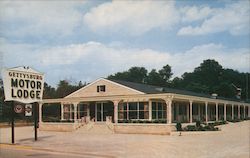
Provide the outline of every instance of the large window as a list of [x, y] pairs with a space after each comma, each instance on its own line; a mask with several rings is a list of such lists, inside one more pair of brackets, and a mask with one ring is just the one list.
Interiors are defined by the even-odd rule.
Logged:
[[128, 106], [126, 102], [124, 103], [120, 103], [118, 107], [118, 116], [119, 120], [127, 120], [128, 117], [126, 116], [128, 116], [127, 109]]
[[74, 113], [73, 104], [64, 104], [63, 108], [64, 116], [65, 121], [66, 120], [70, 120], [74, 118]]
[[159, 120], [166, 120], [166, 104], [161, 102], [152, 102], [152, 119]]
[[81, 103], [79, 104], [78, 105], [78, 114], [79, 114], [78, 118], [81, 118], [87, 116], [88, 106], [89, 105]]
[[148, 102], [126, 102], [119, 104], [118, 110], [119, 120], [126, 120], [143, 119], [148, 119], [149, 117], [149, 111]]

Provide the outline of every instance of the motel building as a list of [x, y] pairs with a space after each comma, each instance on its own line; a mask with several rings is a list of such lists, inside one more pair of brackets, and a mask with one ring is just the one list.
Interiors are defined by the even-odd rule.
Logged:
[[[90, 132], [117, 133], [133, 133], [156, 134], [168, 134], [172, 131], [176, 130], [175, 126], [178, 121], [184, 124], [193, 124], [197, 121], [206, 122], [206, 123], [216, 121], [239, 119], [250, 117], [250, 104], [243, 102], [227, 99], [222, 99], [219, 97], [207, 95], [186, 91], [130, 82], [100, 78], [84, 87], [74, 92], [63, 98], [53, 99], [45, 99], [39, 103], [39, 129], [42, 130], [67, 131], [77, 131], [86, 133]], [[42, 113], [46, 113], [45, 106], [60, 106], [59, 121], [53, 122], [47, 122]]]

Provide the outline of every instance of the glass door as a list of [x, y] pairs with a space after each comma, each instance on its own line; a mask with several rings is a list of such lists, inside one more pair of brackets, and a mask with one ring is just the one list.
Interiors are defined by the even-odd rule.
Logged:
[[103, 121], [103, 103], [96, 103], [96, 121]]
[[100, 121], [101, 122], [106, 121], [106, 118], [107, 116], [111, 116], [113, 120], [114, 113], [114, 109], [113, 111], [114, 106], [108, 102], [98, 102], [100, 103], [96, 103], [95, 106], [95, 115], [96, 121]]

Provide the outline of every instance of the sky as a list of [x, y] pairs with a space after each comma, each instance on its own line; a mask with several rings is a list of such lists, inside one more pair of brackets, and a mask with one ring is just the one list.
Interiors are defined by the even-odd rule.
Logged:
[[98, 78], [107, 76], [116, 72], [128, 70], [131, 66], [142, 66], [151, 71], [151, 69], [160, 69], [167, 64], [171, 66], [175, 77], [180, 76], [185, 72], [190, 72], [204, 60], [209, 59], [214, 59], [220, 63], [223, 67], [237, 70], [241, 72], [250, 72], [250, 0], [244, 0], [235, 1], [225, 0], [212, 1], [206, 0], [192, 0], [188, 1], [182, 0], [176, 1], [162, 0], [128, 1], [119, 0], [113, 1], [103, 1], [99, 0], [83, 1], [78, 0], [74, 1], [65, 0], [59, 1], [40, 1], [30, 0], [8, 1], [4, 0], [0, 2], [0, 68], [22, 66], [29, 66], [45, 74], [45, 81], [52, 86], [56, 86], [59, 81], [66, 79], [76, 83], [81, 80], [83, 82], [90, 82]]

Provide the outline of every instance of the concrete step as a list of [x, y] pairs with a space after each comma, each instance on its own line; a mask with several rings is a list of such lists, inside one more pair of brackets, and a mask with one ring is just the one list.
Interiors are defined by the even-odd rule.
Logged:
[[96, 122], [92, 122], [90, 123], [89, 123], [79, 128], [76, 132], [78, 133], [82, 133], [97, 134], [111, 134], [113, 133], [112, 128], [111, 130], [105, 122], [103, 123]]

